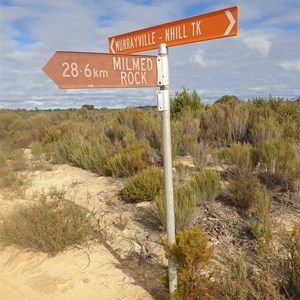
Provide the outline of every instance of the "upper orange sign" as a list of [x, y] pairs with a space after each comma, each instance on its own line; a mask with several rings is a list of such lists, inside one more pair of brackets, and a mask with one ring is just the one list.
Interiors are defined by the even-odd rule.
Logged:
[[115, 55], [104, 53], [74, 52], [57, 51], [42, 69], [60, 88], [95, 88], [120, 87], [124, 88], [129, 87], [144, 87], [157, 86], [157, 65], [155, 56], [127, 55]]
[[158, 48], [158, 45], [164, 43], [168, 46], [172, 46], [202, 41], [207, 40], [227, 37], [237, 35], [238, 29], [238, 6], [234, 6], [228, 8], [188, 18], [175, 21], [168, 23], [147, 28], [115, 36], [108, 39], [109, 43], [109, 52], [114, 54], [117, 53], [121, 53], [125, 54], [149, 50]]

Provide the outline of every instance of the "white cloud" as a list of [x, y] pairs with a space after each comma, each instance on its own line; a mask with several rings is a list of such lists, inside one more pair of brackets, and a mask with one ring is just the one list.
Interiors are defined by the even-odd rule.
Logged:
[[198, 49], [197, 52], [194, 53], [190, 55], [189, 62], [191, 64], [196, 64], [202, 68], [205, 69], [209, 68], [213, 68], [219, 65], [219, 62], [215, 59], [209, 59], [205, 57], [205, 51], [201, 49]]
[[272, 42], [266, 37], [259, 35], [255, 35], [257, 36], [253, 36], [245, 37], [243, 41], [246, 47], [252, 51], [257, 52], [262, 55], [262, 56], [267, 57], [272, 46]]
[[297, 70], [295, 71], [300, 71], [300, 60], [298, 61], [287, 61], [279, 63], [278, 65], [285, 70], [290, 71]]

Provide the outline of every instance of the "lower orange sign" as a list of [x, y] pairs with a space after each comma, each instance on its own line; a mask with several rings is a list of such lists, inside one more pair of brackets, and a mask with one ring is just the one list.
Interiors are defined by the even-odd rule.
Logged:
[[42, 69], [60, 88], [115, 88], [146, 87], [157, 86], [157, 73], [156, 56], [124, 55], [115, 55], [103, 53], [77, 52], [57, 51]]

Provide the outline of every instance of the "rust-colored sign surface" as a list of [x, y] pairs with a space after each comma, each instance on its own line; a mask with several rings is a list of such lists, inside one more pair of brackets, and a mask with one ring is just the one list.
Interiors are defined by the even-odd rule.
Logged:
[[103, 53], [75, 52], [57, 51], [42, 69], [60, 88], [107, 88], [146, 87], [157, 86], [157, 73], [156, 56], [126, 55], [115, 55]]
[[164, 43], [168, 46], [172, 46], [219, 38], [223, 38], [237, 35], [238, 29], [238, 6], [234, 6], [228, 8], [175, 21], [168, 23], [147, 28], [115, 36], [108, 39], [110, 53], [122, 53], [126, 54], [154, 49], [158, 48], [159, 44]]

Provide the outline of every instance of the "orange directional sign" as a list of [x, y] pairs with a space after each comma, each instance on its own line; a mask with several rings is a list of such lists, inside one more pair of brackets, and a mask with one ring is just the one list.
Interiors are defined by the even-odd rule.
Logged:
[[144, 87], [157, 86], [157, 65], [155, 56], [125, 55], [116, 55], [100, 53], [78, 52], [57, 51], [42, 69], [60, 88], [90, 88], [123, 87]]
[[118, 53], [122, 53], [126, 54], [154, 49], [158, 48], [158, 45], [164, 43], [168, 46], [172, 46], [202, 41], [207, 40], [227, 37], [237, 35], [238, 21], [238, 6], [231, 7], [216, 11], [183, 19], [160, 25], [115, 36], [108, 39], [109, 43], [109, 52], [114, 54]]

